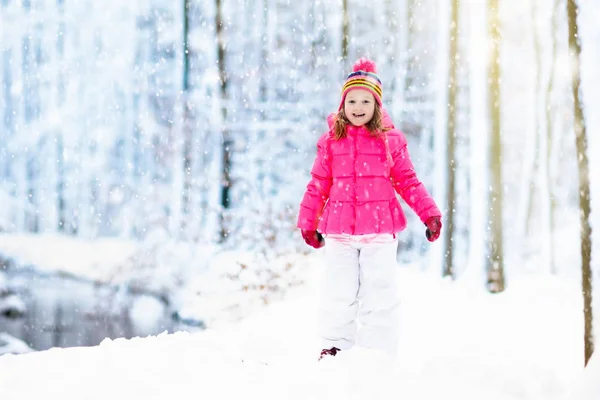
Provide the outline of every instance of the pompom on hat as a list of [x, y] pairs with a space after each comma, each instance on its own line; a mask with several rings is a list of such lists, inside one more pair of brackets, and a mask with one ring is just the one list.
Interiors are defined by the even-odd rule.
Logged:
[[377, 71], [375, 62], [367, 58], [363, 57], [356, 61], [353, 66], [353, 72], [349, 74], [342, 89], [339, 110], [343, 109], [345, 98], [348, 92], [355, 89], [361, 89], [370, 91], [379, 105], [382, 106], [382, 82], [376, 74]]

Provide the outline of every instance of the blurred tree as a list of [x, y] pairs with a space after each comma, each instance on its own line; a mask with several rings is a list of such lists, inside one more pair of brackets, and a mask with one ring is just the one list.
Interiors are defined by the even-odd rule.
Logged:
[[[215, 20], [217, 47], [217, 62], [219, 69], [221, 106], [221, 115], [223, 121], [227, 121], [228, 91], [228, 80], [226, 62], [226, 47], [224, 31], [223, 6], [223, 0], [215, 0], [216, 9]], [[223, 124], [222, 132], [222, 144], [221, 203], [222, 210], [221, 217], [221, 240], [224, 240], [228, 235], [228, 229], [226, 225], [225, 212], [230, 206], [231, 172], [233, 141], [229, 131]]]
[[573, 103], [574, 109], [574, 125], [579, 175], [579, 196], [580, 218], [582, 275], [582, 284], [584, 312], [584, 354], [586, 366], [594, 351], [593, 328], [591, 251], [592, 247], [590, 218], [590, 198], [589, 167], [587, 155], [587, 140], [586, 127], [583, 113], [580, 90], [581, 80], [580, 62], [581, 46], [579, 39], [577, 18], [578, 12], [578, 7], [575, 0], [567, 0], [568, 24], [568, 40], [571, 58], [571, 67]]
[[502, 214], [503, 208], [502, 161], [501, 122], [500, 103], [501, 105], [500, 84], [500, 43], [501, 39], [498, 0], [488, 0], [488, 25], [491, 48], [488, 73], [490, 120], [490, 170], [491, 176], [489, 190], [488, 228], [489, 238], [489, 249], [487, 271], [488, 290], [493, 293], [503, 292], [505, 284], [503, 258], [503, 231]]
[[546, 136], [546, 149], [542, 149], [546, 154], [546, 166], [545, 170], [547, 177], [547, 192], [545, 195], [549, 201], [548, 220], [549, 232], [549, 266], [550, 272], [554, 274], [557, 272], [556, 267], [556, 259], [554, 251], [554, 236], [556, 208], [556, 198], [554, 193], [553, 176], [555, 162], [552, 149], [556, 140], [553, 127], [553, 118], [556, 108], [553, 104], [552, 99], [558, 58], [557, 55], [557, 40], [556, 35], [558, 31], [558, 11], [562, 0], [555, 0], [552, 13], [551, 30], [551, 49], [550, 58], [551, 62], [548, 80], [546, 85], [545, 102]]
[[539, 167], [540, 137], [540, 124], [539, 117], [541, 77], [541, 46], [540, 39], [537, 27], [537, 2], [535, 0], [530, 3], [529, 9], [531, 21], [532, 45], [533, 49], [532, 54], [532, 64], [535, 71], [533, 75], [534, 79], [533, 89], [531, 93], [533, 106], [532, 108], [531, 129], [524, 130], [523, 165], [520, 182], [519, 195], [520, 198], [518, 207], [516, 220], [519, 225], [517, 237], [521, 244], [520, 248], [522, 251], [521, 256], [525, 256], [528, 248], [528, 240], [531, 236], [531, 224], [534, 222], [539, 226], [540, 221], [534, 221], [535, 211], [539, 208], [535, 207], [534, 200], [536, 193], [537, 184], [539, 177], [535, 174]]
[[341, 51], [342, 63], [344, 66], [347, 62], [349, 42], [349, 17], [348, 0], [342, 0], [342, 34]]
[[468, 38], [469, 94], [470, 115], [469, 122], [469, 171], [468, 175], [469, 187], [469, 204], [467, 208], [469, 212], [469, 221], [468, 266], [462, 278], [468, 277], [478, 283], [486, 280], [483, 274], [485, 270], [487, 219], [488, 199], [481, 194], [486, 192], [488, 186], [487, 162], [489, 155], [487, 149], [489, 134], [488, 109], [487, 105], [488, 97], [488, 82], [486, 66], [488, 59], [488, 52], [489, 42], [487, 36], [487, 22], [485, 17], [487, 12], [487, 4], [470, 2], [468, 6], [469, 16]]
[[453, 245], [454, 223], [456, 192], [455, 188], [456, 176], [456, 125], [457, 117], [456, 113], [457, 107], [457, 72], [459, 55], [458, 53], [459, 31], [459, 0], [451, 0], [451, 15], [449, 39], [448, 102], [447, 125], [447, 173], [446, 177], [447, 183], [447, 206], [445, 218], [445, 248], [446, 252], [444, 260], [443, 276], [455, 277], [453, 263]]
[[[551, 65], [547, 69], [543, 60], [543, 52], [541, 38], [547, 35], [540, 33], [540, 17], [541, 11], [537, 0], [532, 3], [531, 11], [536, 76], [534, 98], [535, 98], [534, 119], [535, 135], [537, 139], [537, 147], [534, 152], [537, 171], [529, 183], [529, 209], [527, 221], [527, 238], [541, 238], [541, 264], [548, 266], [549, 270], [553, 272], [552, 262], [551, 196], [549, 170], [549, 155], [548, 146], [550, 130], [546, 125], [548, 109], [551, 105], [550, 92], [542, 85], [546, 68], [548, 71], [548, 82], [551, 82], [553, 73]], [[539, 232], [545, 232], [541, 235], [535, 235]], [[535, 199], [539, 202], [536, 208]]]
[[192, 188], [192, 160], [194, 132], [193, 131], [191, 118], [190, 89], [190, 60], [191, 56], [190, 51], [190, 12], [191, 0], [184, 0], [183, 9], [183, 22], [182, 55], [183, 59], [182, 90], [181, 100], [182, 106], [182, 116], [183, 154], [183, 185], [181, 194], [182, 198], [181, 203], [181, 209], [182, 217], [180, 221], [180, 232], [186, 233], [186, 226], [190, 221], [190, 200]]

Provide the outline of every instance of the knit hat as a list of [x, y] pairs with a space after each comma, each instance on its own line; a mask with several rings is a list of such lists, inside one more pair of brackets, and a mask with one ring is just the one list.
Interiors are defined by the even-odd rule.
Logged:
[[382, 85], [381, 81], [376, 74], [376, 66], [375, 62], [367, 58], [363, 57], [356, 61], [353, 66], [353, 72], [349, 74], [342, 89], [340, 106], [338, 110], [342, 109], [344, 104], [345, 98], [348, 92], [355, 89], [362, 89], [370, 91], [379, 105], [382, 106]]

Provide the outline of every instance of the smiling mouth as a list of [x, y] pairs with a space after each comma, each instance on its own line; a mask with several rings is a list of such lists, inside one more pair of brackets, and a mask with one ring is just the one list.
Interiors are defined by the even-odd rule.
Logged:
[[364, 113], [360, 114], [357, 114], [353, 113], [353, 116], [356, 118], [361, 118], [365, 116], [365, 114]]

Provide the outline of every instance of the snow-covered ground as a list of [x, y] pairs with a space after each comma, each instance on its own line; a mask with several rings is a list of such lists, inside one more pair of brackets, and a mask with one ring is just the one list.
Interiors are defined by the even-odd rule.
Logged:
[[[58, 234], [0, 234], [0, 258], [10, 259], [16, 266], [32, 266], [39, 271], [73, 276], [95, 282], [116, 285], [128, 285], [150, 293], [159, 294], [169, 299], [181, 317], [190, 320], [200, 320], [212, 327], [238, 320], [268, 303], [279, 300], [288, 288], [300, 285], [306, 280], [305, 268], [306, 256], [292, 253], [265, 261], [261, 254], [238, 251], [223, 251], [214, 246], [176, 242], [163, 235], [155, 235], [143, 242], [128, 241], [118, 238], [105, 238], [90, 240]], [[0, 288], [3, 278], [0, 270]]]
[[180, 399], [195, 398], [224, 399], [421, 399], [500, 400], [553, 399], [588, 400], [600, 398], [600, 364], [596, 358], [583, 376], [581, 300], [578, 285], [546, 276], [525, 276], [513, 282], [504, 294], [491, 295], [466, 283], [445, 281], [403, 265], [399, 284], [403, 295], [401, 349], [398, 360], [387, 360], [384, 355], [358, 348], [321, 362], [316, 361], [320, 349], [316, 333], [316, 312], [321, 265], [318, 257], [307, 256], [307, 283], [290, 291], [284, 300], [271, 304], [242, 321], [197, 333], [178, 333], [145, 338], [106, 340], [98, 347], [59, 349], [20, 355], [0, 356], [0, 400], [17, 400], [48, 398], [73, 399]]
[[0, 256], [11, 257], [18, 265], [32, 265], [39, 269], [46, 271], [58, 271], [77, 276], [84, 277], [97, 281], [104, 282], [110, 281], [120, 268], [128, 259], [136, 254], [137, 247], [135, 242], [112, 238], [89, 240], [65, 235], [45, 234], [36, 235], [28, 234], [10, 234], [0, 233]]

